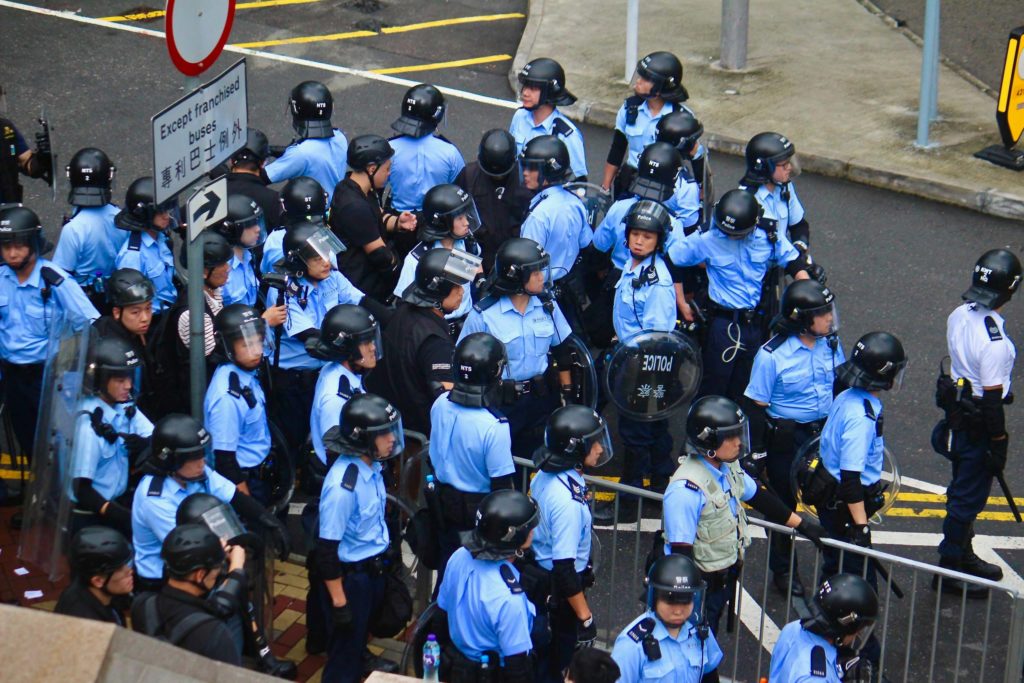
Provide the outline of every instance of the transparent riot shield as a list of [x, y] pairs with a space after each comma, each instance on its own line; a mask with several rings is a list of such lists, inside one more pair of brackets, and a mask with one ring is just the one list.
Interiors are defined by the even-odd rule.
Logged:
[[692, 399], [700, 384], [702, 369], [700, 350], [690, 338], [677, 332], [641, 331], [620, 343], [613, 351], [606, 365], [604, 380], [608, 398], [617, 407], [621, 414], [637, 420], [650, 421], [662, 419], [681, 409]]
[[571, 192], [580, 198], [585, 206], [588, 220], [592, 228], [596, 229], [600, 224], [613, 201], [612, 194], [596, 184], [587, 182], [571, 182], [564, 185], [565, 189]]
[[70, 472], [81, 402], [83, 398], [82, 383], [85, 372], [92, 329], [88, 327], [76, 332], [65, 320], [57, 320], [51, 326], [48, 358], [44, 369], [43, 384], [30, 476], [24, 506], [24, 517], [18, 552], [18, 557], [46, 571], [51, 581], [60, 579], [65, 571], [64, 559], [69, 540], [68, 534], [73, 505], [70, 496], [71, 481]]
[[546, 372], [548, 385], [556, 390], [561, 386], [562, 381], [558, 374], [563, 371], [568, 371], [570, 376], [570, 382], [573, 387], [573, 393], [572, 402], [596, 409], [599, 392], [599, 385], [594, 360], [585, 342], [577, 334], [570, 334], [564, 341], [570, 346], [568, 367], [560, 367], [554, 353], [549, 353], [549, 364]]

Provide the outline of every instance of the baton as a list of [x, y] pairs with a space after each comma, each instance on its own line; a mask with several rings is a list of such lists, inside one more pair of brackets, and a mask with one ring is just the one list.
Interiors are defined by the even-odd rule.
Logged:
[[904, 595], [903, 591], [894, 579], [891, 579], [888, 571], [884, 567], [878, 559], [874, 557], [870, 557], [871, 562], [878, 574], [889, 584], [892, 591], [899, 599], [903, 599]]
[[994, 475], [1010, 508], [1017, 523], [1024, 523], [1024, 520], [1021, 515], [1013, 497], [1010, 491], [1002, 471], [994, 474]]

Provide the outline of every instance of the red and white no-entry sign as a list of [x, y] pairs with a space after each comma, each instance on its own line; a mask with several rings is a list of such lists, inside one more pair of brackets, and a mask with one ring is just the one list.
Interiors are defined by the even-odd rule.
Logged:
[[235, 7], [235, 0], [167, 0], [165, 22], [166, 40], [171, 59], [177, 69], [187, 76], [198, 76], [215, 62], [227, 41], [231, 31]]

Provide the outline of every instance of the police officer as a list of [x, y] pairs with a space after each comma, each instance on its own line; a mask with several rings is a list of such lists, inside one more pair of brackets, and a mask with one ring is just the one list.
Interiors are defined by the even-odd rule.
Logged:
[[815, 596], [812, 616], [791, 622], [783, 628], [773, 649], [769, 675], [769, 679], [796, 683], [839, 683], [856, 664], [857, 654], [872, 633], [879, 611], [878, 597], [871, 585], [859, 576], [850, 574], [838, 574], [824, 581]]
[[257, 203], [263, 213], [265, 225], [268, 230], [280, 224], [282, 210], [280, 194], [268, 186], [263, 170], [270, 153], [269, 141], [263, 131], [249, 126], [247, 130], [245, 146], [233, 154], [229, 161], [230, 170], [227, 176], [228, 195], [244, 195]]
[[486, 495], [495, 490], [513, 487], [514, 464], [512, 457], [509, 423], [500, 410], [500, 389], [502, 373], [508, 361], [503, 344], [489, 333], [473, 333], [460, 340], [456, 347], [453, 361], [454, 386], [435, 400], [430, 412], [431, 428], [430, 461], [438, 491], [435, 499], [427, 498], [428, 505], [439, 507], [440, 535], [439, 586], [448, 560], [461, 544], [460, 533], [474, 529], [477, 509]]
[[436, 131], [437, 126], [445, 119], [446, 105], [443, 94], [434, 86], [429, 84], [420, 84], [412, 87], [404, 95], [401, 106], [401, 114], [390, 127], [399, 134], [389, 140], [394, 152], [391, 174], [391, 203], [396, 211], [417, 211], [421, 208], [425, 195], [432, 187], [453, 182], [466, 165], [457, 147]]
[[699, 611], [707, 586], [697, 565], [690, 557], [669, 554], [655, 561], [644, 580], [647, 610], [628, 625], [616, 638], [612, 654], [621, 672], [620, 683], [634, 683], [660, 681], [676, 683], [716, 683], [719, 679], [717, 669], [723, 658], [723, 653], [707, 623]]
[[42, 178], [49, 184], [53, 184], [53, 159], [48, 132], [35, 133], [35, 150], [29, 148], [23, 136], [11, 120], [0, 116], [0, 204], [22, 202], [23, 190], [18, 177], [19, 173], [32, 178]]
[[377, 395], [361, 393], [349, 400], [341, 410], [340, 425], [330, 430], [325, 440], [326, 447], [338, 455], [325, 479], [320, 501], [319, 531], [316, 552], [319, 573], [327, 590], [328, 646], [324, 678], [342, 683], [355, 683], [362, 679], [363, 660], [371, 622], [384, 600], [385, 572], [394, 559], [389, 552], [390, 536], [385, 516], [386, 496], [381, 463], [400, 454], [404, 446], [401, 414], [391, 403]]
[[[298, 176], [287, 181], [281, 191], [279, 217], [276, 223], [267, 222], [270, 231], [263, 245], [260, 267], [260, 273], [274, 273], [274, 267], [283, 257], [283, 240], [287, 231], [302, 222], [309, 222], [322, 226], [326, 226], [328, 205], [327, 194], [317, 181], [307, 176]], [[337, 267], [337, 261], [335, 256], [333, 263]]]
[[333, 232], [348, 248], [339, 261], [339, 269], [360, 288], [378, 301], [384, 302], [393, 290], [400, 261], [394, 242], [400, 233], [412, 234], [416, 227], [416, 217], [408, 211], [396, 213], [383, 210], [380, 194], [387, 184], [395, 151], [388, 141], [378, 135], [362, 135], [353, 139], [347, 159], [351, 171], [336, 189], [336, 198], [331, 202], [330, 225]]
[[531, 201], [527, 215], [521, 227], [521, 237], [531, 239], [552, 256], [551, 266], [557, 300], [576, 332], [582, 333], [582, 313], [577, 290], [581, 289], [579, 263], [580, 252], [593, 242], [593, 234], [584, 205], [578, 196], [566, 189], [563, 184], [570, 179], [569, 156], [565, 145], [557, 136], [545, 135], [530, 140], [524, 147], [520, 157], [525, 188], [538, 192]]
[[64, 319], [78, 331], [98, 318], [99, 314], [76, 281], [60, 266], [42, 257], [42, 227], [38, 217], [33, 211], [19, 204], [0, 207], [0, 253], [4, 262], [0, 269], [0, 300], [7, 303], [0, 307], [0, 369], [3, 375], [4, 401], [9, 412], [15, 435], [22, 449], [31, 457], [42, 385], [44, 365], [53, 324]]
[[592, 522], [587, 487], [582, 475], [584, 468], [597, 468], [607, 463], [612, 457], [611, 441], [605, 421], [593, 410], [586, 406], [570, 405], [557, 409], [546, 422], [544, 445], [533, 455], [539, 471], [530, 483], [530, 495], [539, 508], [540, 516], [532, 548], [536, 562], [550, 574], [551, 595], [548, 604], [552, 641], [548, 647], [540, 649], [539, 679], [560, 683], [575, 649], [592, 646], [598, 632], [585, 592], [594, 582], [591, 549]]
[[699, 396], [717, 392], [735, 400], [740, 398], [748, 383], [753, 358], [763, 339], [762, 325], [763, 311], [759, 309], [763, 281], [770, 267], [781, 266], [795, 279], [808, 279], [806, 263], [784, 234], [778, 233], [772, 239], [759, 225], [763, 212], [754, 195], [744, 190], [730, 190], [716, 204], [709, 230], [668, 245], [669, 258], [678, 266], [690, 266], [706, 263], [709, 283], [708, 300], [709, 327], [703, 351], [703, 375]]
[[476, 160], [470, 162], [454, 181], [474, 198], [481, 220], [481, 230], [475, 236], [482, 248], [485, 272], [490, 272], [497, 249], [508, 239], [519, 236], [519, 230], [532, 196], [531, 192], [524, 187], [518, 170], [516, 141], [506, 130], [493, 129], [486, 132], [481, 139]]
[[114, 222], [117, 227], [129, 233], [128, 238], [121, 246], [114, 261], [115, 269], [132, 268], [145, 274], [155, 286], [156, 294], [152, 302], [153, 314], [157, 316], [170, 309], [177, 300], [178, 293], [175, 283], [175, 265], [168, 231], [176, 227], [177, 223], [170, 213], [171, 207], [166, 204], [158, 205], [155, 200], [155, 184], [153, 178], [146, 176], [134, 180], [126, 192], [125, 206], [115, 217]]
[[[971, 546], [974, 520], [985, 507], [994, 475], [1003, 473], [1007, 457], [1008, 443], [1003, 406], [1011, 401], [1010, 385], [1015, 353], [1014, 345], [1007, 335], [1001, 311], [1019, 287], [1022, 275], [1021, 263], [1016, 255], [1003, 248], [984, 253], [975, 264], [971, 286], [963, 295], [964, 303], [951, 313], [947, 322], [947, 337], [953, 387], [946, 388], [944, 404], [948, 434], [943, 440], [953, 462], [951, 482], [947, 489], [946, 517], [943, 524], [943, 540], [939, 547], [940, 565], [995, 581], [1002, 579], [1001, 568], [978, 558]], [[960, 594], [961, 582], [943, 578], [943, 589]], [[988, 593], [968, 587], [968, 596]]]
[[86, 526], [73, 536], [70, 544], [68, 562], [72, 575], [71, 582], [59, 597], [54, 611], [58, 614], [117, 624], [125, 626], [124, 610], [133, 590], [132, 547], [120, 532], [105, 526]]
[[117, 338], [98, 339], [90, 346], [83, 382], [84, 397], [77, 410], [73, 449], [70, 462], [69, 494], [74, 506], [72, 510], [71, 533], [88, 526], [98, 524], [112, 527], [131, 536], [131, 503], [128, 495], [129, 469], [149, 442], [154, 425], [133, 403], [134, 393], [141, 375], [141, 360], [127, 343]]
[[710, 630], [717, 634], [720, 617], [739, 579], [739, 570], [746, 546], [750, 543], [746, 514], [740, 502], [746, 502], [770, 522], [794, 528], [820, 547], [824, 529], [810, 519], [803, 519], [741, 469], [738, 460], [749, 452], [749, 435], [747, 417], [734, 401], [721, 396], [708, 396], [697, 400], [690, 407], [686, 422], [687, 446], [666, 490], [663, 505], [665, 554], [683, 554], [693, 559], [707, 583], [704, 610]]
[[438, 639], [453, 643], [452, 680], [465, 681], [479, 680], [483, 656], [488, 656], [489, 667], [500, 672], [498, 678], [503, 683], [532, 683], [535, 679], [532, 657], [533, 645], [531, 634], [534, 625], [535, 609], [519, 582], [520, 574], [511, 561], [525, 552], [530, 547], [539, 516], [536, 504], [524, 494], [511, 490], [499, 490], [488, 495], [480, 504], [474, 530], [463, 535], [463, 546], [452, 555], [439, 590], [437, 604], [441, 612]]
[[559, 392], [568, 397], [574, 394], [571, 372], [560, 368], [569, 368], [572, 360], [571, 328], [545, 285], [551, 256], [535, 242], [525, 238], [513, 238], [503, 244], [496, 255], [495, 267], [482, 286], [480, 296], [462, 329], [459, 341], [476, 332], [488, 332], [504, 343], [509, 362], [502, 375], [503, 411], [508, 419], [513, 443], [513, 455], [529, 458], [542, 439], [535, 432], [535, 427], [559, 405], [560, 396], [549, 387], [545, 377], [549, 351], [558, 367]]
[[[691, 171], [688, 177], [685, 173], [681, 175], [675, 195], [669, 201], [669, 207], [680, 219], [685, 220], [690, 205], [683, 201], [684, 197], [691, 196], [690, 189], [681, 185], [696, 183], [699, 190], [702, 210], [704, 202], [707, 177], [706, 155], [702, 151], [703, 147], [699, 141], [704, 131], [703, 124], [689, 111], [684, 108], [662, 116], [657, 122], [655, 140], [659, 142], [666, 142], [674, 146], [688, 163]], [[699, 223], [704, 223], [702, 215]]]
[[289, 107], [292, 118], [292, 127], [297, 136], [285, 150], [284, 154], [265, 167], [264, 171], [270, 183], [275, 183], [299, 176], [308, 176], [316, 179], [328, 194], [328, 200], [333, 195], [337, 183], [342, 180], [348, 145], [347, 139], [342, 130], [332, 127], [333, 98], [327, 87], [322, 83], [315, 81], [305, 81], [292, 88], [289, 99]]
[[113, 220], [120, 210], [111, 203], [111, 189], [116, 170], [109, 158], [102, 150], [90, 147], [78, 150], [65, 169], [70, 185], [68, 201], [75, 208], [71, 218], [63, 227], [53, 257], [54, 263], [71, 274], [95, 301], [102, 302], [102, 282], [115, 268], [115, 258], [130, 235], [116, 228]]
[[[394, 292], [398, 298], [414, 280], [416, 267], [421, 257], [434, 248], [455, 249], [479, 258], [481, 254], [481, 248], [474, 235], [481, 225], [481, 220], [477, 212], [474, 200], [465, 190], [454, 184], [441, 184], [430, 189], [422, 201], [422, 221], [417, 234], [421, 241], [405, 257]], [[445, 315], [446, 319], [453, 321], [453, 328], [457, 329], [472, 307], [471, 281], [463, 285], [463, 298], [459, 308]]]
[[539, 58], [530, 61], [521, 69], [517, 77], [520, 84], [519, 98], [523, 106], [515, 111], [508, 130], [516, 140], [517, 154], [522, 155], [527, 143], [538, 136], [555, 136], [565, 145], [570, 163], [566, 163], [566, 171], [572, 173], [576, 180], [585, 181], [588, 177], [583, 136], [578, 127], [558, 110], [557, 106], [567, 106], [575, 103], [577, 98], [567, 90], [564, 70], [558, 62], [549, 58]]
[[775, 132], [762, 132], [751, 138], [745, 148], [746, 171], [740, 186], [754, 193], [764, 210], [764, 218], [777, 222], [777, 227], [803, 254], [809, 250], [810, 232], [803, 206], [798, 198], [792, 181], [799, 173], [795, 147], [787, 137]]
[[[227, 281], [223, 287], [222, 296], [225, 305], [240, 303], [254, 307], [258, 302], [259, 282], [252, 250], [262, 245], [266, 238], [263, 212], [256, 201], [243, 194], [228, 195], [225, 218], [207, 227], [208, 230], [221, 234], [233, 248], [233, 255], [229, 263], [231, 271]], [[280, 309], [279, 316], [283, 323], [284, 311]]]
[[[820, 433], [832, 403], [836, 367], [846, 361], [838, 336], [838, 318], [835, 312], [834, 293], [816, 281], [802, 280], [791, 283], [784, 291], [781, 300], [781, 311], [775, 322], [776, 334], [758, 350], [754, 360], [750, 381], [745, 391], [745, 409], [750, 421], [752, 450], [747, 471], [762, 481], [765, 475], [773, 491], [791, 508], [796, 507], [796, 497], [791, 485], [790, 474], [794, 458], [804, 445]], [[797, 571], [796, 556], [792, 556], [793, 572], [790, 572], [791, 537], [781, 534], [771, 534], [771, 553], [769, 559], [774, 585], [783, 595], [804, 596], [804, 588]]]

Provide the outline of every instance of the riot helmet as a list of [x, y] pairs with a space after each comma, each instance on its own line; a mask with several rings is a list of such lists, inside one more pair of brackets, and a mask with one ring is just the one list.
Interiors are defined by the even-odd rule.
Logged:
[[704, 131], [703, 125], [691, 112], [682, 109], [667, 114], [661, 117], [656, 124], [656, 141], [670, 143], [685, 157], [690, 157], [697, 145], [700, 137]]
[[521, 554], [522, 549], [529, 539], [532, 531], [539, 523], [539, 513], [535, 502], [523, 493], [509, 489], [502, 489], [486, 495], [481, 502], [476, 513], [475, 529], [462, 533], [462, 543], [476, 559], [497, 561]]
[[290, 95], [289, 102], [293, 129], [301, 140], [313, 138], [333, 138], [333, 127], [331, 121], [333, 110], [333, 98], [328, 88], [322, 83], [315, 81], [304, 81], [293, 88]]
[[734, 189], [725, 193], [715, 205], [712, 220], [713, 226], [728, 237], [739, 239], [746, 237], [756, 229], [763, 216], [763, 209], [753, 193], [742, 189]]
[[221, 234], [234, 247], [245, 249], [251, 249], [260, 245], [265, 241], [266, 233], [263, 223], [263, 211], [255, 201], [246, 195], [240, 194], [229, 194], [227, 201], [227, 212], [225, 218], [207, 227], [209, 231]]
[[[83, 380], [83, 389], [88, 393], [98, 396], [105, 401], [112, 403], [126, 403], [132, 400], [133, 390], [137, 390], [142, 367], [142, 362], [129, 343], [117, 337], [107, 337], [96, 340], [89, 348]], [[127, 378], [132, 380], [132, 384], [123, 392], [119, 391], [120, 395], [111, 394], [109, 387], [110, 379]]]
[[402, 299], [411, 304], [422, 307], [442, 308], [442, 303], [456, 286], [460, 288], [472, 281], [478, 264], [478, 259], [462, 251], [443, 248], [434, 248], [426, 252], [417, 262], [414, 279], [402, 293]]
[[550, 185], [562, 183], [571, 177], [571, 164], [568, 150], [564, 142], [555, 135], [541, 135], [527, 142], [519, 158], [522, 168], [538, 171], [542, 187], [546, 183]]
[[[215, 231], [203, 231], [201, 239], [203, 239], [203, 269], [213, 269], [227, 263], [233, 258], [234, 254], [232, 247], [224, 236]], [[179, 254], [180, 259], [183, 267], [187, 268], [188, 242], [183, 242]]]
[[[791, 334], [806, 334], [818, 337], [823, 337], [836, 333], [839, 328], [839, 316], [834, 303], [835, 296], [831, 290], [815, 280], [795, 280], [784, 289], [780, 301], [780, 311], [773, 326]], [[832, 321], [827, 330], [814, 330], [815, 318], [832, 313]]]
[[[812, 616], [801, 620], [801, 626], [807, 630], [829, 640], [832, 645], [846, 647], [858, 653], [870, 637], [875, 625], [879, 612], [878, 596], [874, 589], [866, 580], [854, 574], [840, 573], [824, 581], [814, 597]], [[856, 636], [851, 644], [845, 642], [849, 636]]]
[[42, 226], [39, 218], [35, 212], [20, 204], [13, 203], [0, 205], [0, 244], [14, 243], [29, 246], [33, 253], [37, 255], [41, 253], [43, 245]]
[[638, 95], [646, 99], [660, 97], [668, 102], [677, 103], [685, 102], [688, 98], [688, 92], [682, 84], [683, 72], [683, 66], [679, 59], [672, 53], [665, 51], [656, 51], [645, 56], [638, 62], [631, 85], [635, 88], [637, 77], [641, 77], [652, 84], [651, 90], [647, 93]]
[[[166, 567], [167, 574], [171, 579], [184, 580], [196, 570], [210, 570], [220, 567], [226, 558], [226, 554], [219, 538], [204, 524], [192, 523], [177, 526], [166, 536], [161, 549], [161, 555]], [[203, 586], [207, 591], [210, 587]]]
[[451, 402], [470, 407], [486, 407], [498, 404], [500, 399], [496, 394], [508, 361], [504, 344], [494, 336], [485, 332], [480, 332], [467, 335], [457, 344], [454, 355], [454, 385], [449, 395]]
[[270, 156], [270, 148], [269, 141], [265, 133], [257, 128], [247, 127], [246, 140], [245, 146], [234, 153], [231, 157], [232, 166], [242, 163], [248, 163], [258, 168], [260, 164]]
[[[728, 398], [720, 396], [705, 396], [692, 403], [687, 415], [686, 430], [688, 445], [701, 456], [727, 462], [734, 462], [748, 453], [750, 449], [749, 423], [746, 416], [737, 403]], [[735, 438], [738, 438], [738, 451], [735, 457], [721, 457], [733, 448], [728, 442]]]
[[549, 58], [537, 58], [527, 63], [519, 72], [517, 77], [521, 87], [529, 86], [538, 88], [540, 92], [537, 104], [524, 108], [531, 112], [541, 106], [546, 104], [554, 106], [567, 106], [576, 102], [577, 98], [567, 90], [564, 70], [558, 62]]
[[527, 292], [527, 287], [534, 272], [543, 272], [545, 284], [550, 279], [548, 271], [550, 263], [550, 255], [536, 242], [527, 238], [509, 238], [496, 251], [494, 267], [486, 285], [489, 292], [504, 295], [527, 293], [536, 294], [540, 292]]
[[283, 211], [283, 220], [289, 226], [301, 221], [307, 221], [323, 225], [328, 207], [328, 195], [319, 182], [309, 176], [298, 176], [287, 181], [281, 191], [281, 203]]
[[259, 544], [255, 535], [247, 531], [232, 507], [215, 496], [204, 492], [195, 492], [187, 496], [176, 509], [175, 520], [177, 525], [197, 524], [205, 526], [219, 539], [229, 545], [241, 544]]
[[502, 178], [506, 176], [516, 167], [517, 158], [515, 138], [505, 129], [493, 129], [486, 132], [482, 138], [479, 146], [477, 159], [482, 172], [493, 178]]
[[973, 269], [971, 287], [961, 296], [964, 300], [974, 302], [988, 309], [997, 309], [1007, 303], [1019, 287], [1022, 275], [1022, 266], [1018, 257], [1007, 249], [994, 249], [986, 252], [980, 257]]
[[772, 176], [778, 164], [794, 157], [795, 148], [792, 142], [783, 135], [772, 132], [762, 132], [751, 138], [745, 147], [746, 173], [744, 179], [745, 183], [756, 185], [774, 182]]
[[124, 230], [138, 232], [149, 230], [156, 230], [162, 232], [176, 227], [177, 223], [171, 216], [167, 215], [160, 219], [161, 226], [156, 221], [158, 215], [169, 214], [174, 207], [174, 200], [168, 200], [161, 204], [157, 204], [155, 200], [155, 183], [153, 177], [145, 176], [133, 181], [126, 192], [125, 205], [114, 218], [115, 226]]
[[666, 208], [661, 204], [655, 201], [645, 199], [634, 203], [629, 209], [624, 219], [626, 242], [628, 248], [630, 232], [636, 230], [654, 233], [657, 235], [657, 245], [655, 251], [662, 252], [668, 236], [672, 229], [671, 216]]
[[224, 307], [214, 318], [214, 335], [224, 354], [232, 363], [249, 370], [255, 369], [262, 360], [266, 327], [266, 323], [254, 308], [242, 303], [235, 303]]
[[588, 406], [578, 405], [567, 405], [554, 411], [548, 419], [544, 435], [544, 445], [538, 448], [532, 459], [542, 471], [556, 473], [571, 469], [581, 470], [585, 467], [595, 468], [606, 464], [613, 455], [611, 440], [606, 423], [600, 415]]
[[315, 358], [330, 362], [348, 362], [356, 369], [372, 369], [383, 356], [383, 346], [380, 326], [374, 316], [361, 306], [350, 304], [339, 304], [330, 309], [326, 314], [320, 328], [320, 333], [314, 342], [307, 347], [307, 351]]
[[308, 221], [300, 221], [284, 233], [283, 245], [284, 258], [281, 263], [285, 271], [295, 277], [300, 278], [309, 274], [311, 267], [322, 267], [319, 258], [327, 263], [329, 268], [333, 258], [343, 250], [341, 243], [331, 231], [321, 226]]
[[350, 456], [364, 456], [377, 461], [384, 461], [401, 454], [404, 449], [404, 436], [400, 412], [387, 400], [377, 395], [368, 393], [361, 393], [354, 396], [346, 402], [341, 411], [339, 424], [329, 429], [323, 438], [325, 447], [329, 452]]
[[[207, 457], [212, 438], [199, 421], [188, 415], [172, 413], [158, 421], [154, 427], [151, 439], [151, 451], [147, 464], [160, 473], [166, 475], [174, 474], [189, 462]], [[194, 478], [201, 482], [205, 475]]]
[[630, 192], [641, 198], [660, 202], [669, 199], [674, 193], [683, 164], [683, 159], [678, 149], [666, 142], [653, 142], [644, 149], [638, 160], [636, 177], [630, 188]]
[[86, 585], [93, 576], [108, 576], [119, 569], [133, 562], [133, 548], [123, 534], [109, 527], [96, 525], [84, 527], [74, 535], [70, 543], [68, 560], [73, 577], [78, 581]]
[[108, 156], [100, 149], [88, 147], [75, 152], [66, 168], [66, 173], [70, 187], [68, 202], [76, 207], [100, 207], [110, 203], [112, 185], [116, 170]]
[[901, 342], [892, 334], [885, 332], [871, 332], [858, 339], [849, 358], [835, 369], [836, 378], [847, 386], [861, 388], [869, 391], [876, 390], [893, 390], [897, 391], [901, 388], [908, 360]]
[[646, 591], [646, 603], [649, 610], [655, 612], [658, 600], [673, 604], [692, 604], [696, 596], [706, 589], [700, 570], [691, 558], [680, 554], [668, 554], [660, 557], [652, 564], [644, 580]]
[[107, 303], [112, 307], [122, 308], [145, 303], [152, 301], [155, 296], [155, 288], [151, 280], [137, 270], [130, 268], [121, 268], [113, 272], [106, 282], [106, 295]]
[[406, 135], [416, 138], [422, 137], [432, 133], [445, 117], [446, 105], [444, 97], [440, 90], [431, 84], [418, 84], [407, 90], [402, 100], [400, 116], [391, 124], [391, 128], [401, 135]]
[[394, 156], [394, 150], [388, 141], [379, 135], [371, 134], [356, 136], [349, 144], [347, 155], [348, 166], [354, 171], [365, 172], [371, 164], [379, 167]]
[[472, 196], [455, 184], [441, 184], [430, 189], [424, 197], [422, 207], [423, 223], [420, 228], [418, 236], [421, 241], [428, 242], [449, 238], [457, 240], [469, 237], [479, 229], [481, 222]]

